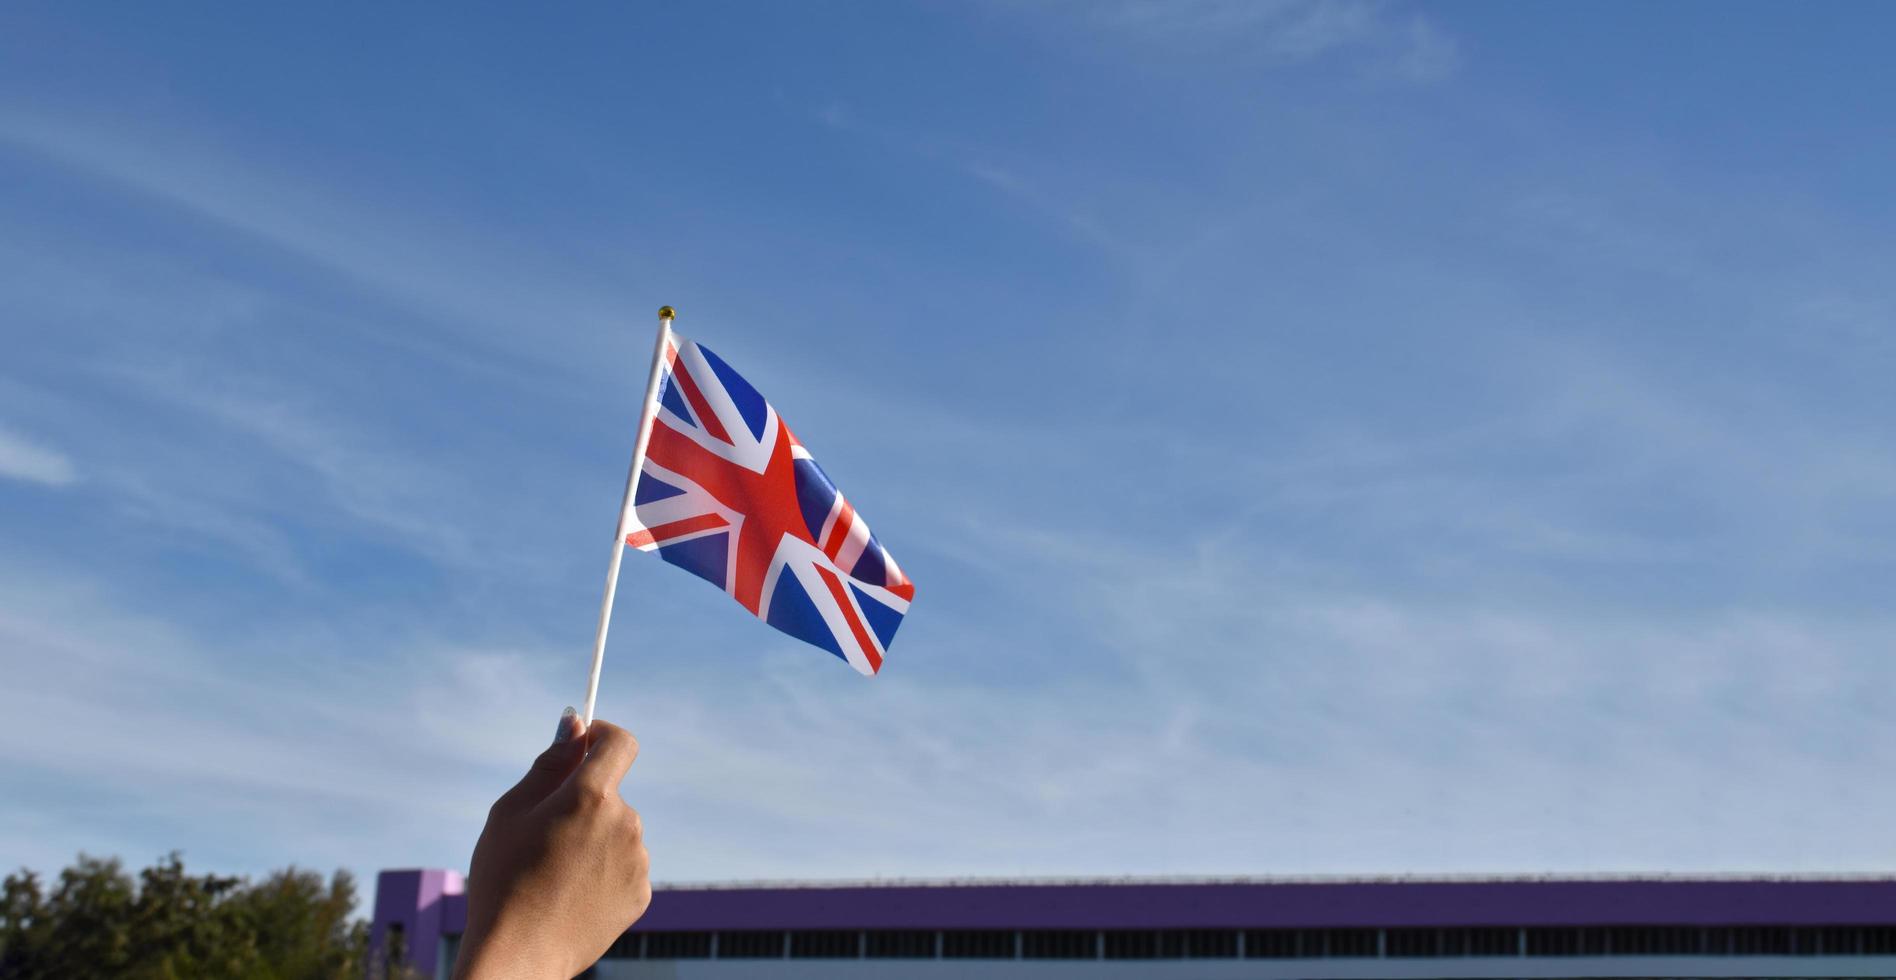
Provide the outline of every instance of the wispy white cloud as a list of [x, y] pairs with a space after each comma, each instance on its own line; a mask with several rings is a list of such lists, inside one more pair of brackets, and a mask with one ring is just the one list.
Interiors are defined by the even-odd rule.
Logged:
[[989, 162], [976, 159], [966, 164], [966, 171], [975, 178], [1044, 217], [1053, 219], [1076, 239], [1097, 247], [1117, 258], [1125, 258], [1136, 254], [1136, 249], [1108, 228], [1100, 216], [1077, 204], [1040, 188], [1023, 176]]
[[1210, 45], [1247, 51], [1267, 64], [1291, 67], [1330, 58], [1351, 57], [1372, 74], [1418, 82], [1434, 81], [1453, 73], [1459, 66], [1459, 48], [1453, 37], [1418, 11], [1403, 15], [1404, 7], [1375, 0], [1079, 0], [1062, 3], [1015, 5], [1019, 8], [1065, 16], [1147, 43], [1201, 47]]
[[1409, 19], [1406, 29], [1406, 39], [1402, 37], [1403, 32], [1398, 28], [1390, 69], [1398, 77], [1417, 82], [1427, 82], [1449, 77], [1461, 66], [1460, 44], [1451, 35], [1418, 13]]
[[[1093, 684], [1083, 675], [1022, 689], [878, 679], [872, 698], [787, 673], [718, 707], [669, 686], [640, 716], [658, 734], [640, 783], [669, 839], [673, 867], [693, 876], [909, 873], [954, 874], [972, 867], [1017, 872], [1593, 870], [1666, 867], [1679, 870], [1842, 869], [1886, 847], [1841, 812], [1791, 814], [1780, 793], [1877, 806], [1889, 793], [1837, 766], [1830, 745], [1848, 739], [1866, 759], [1896, 759], [1896, 741], [1855, 686], [1896, 631], [1889, 621], [1837, 623], [1746, 613], [1602, 621], [1579, 610], [1529, 609], [1299, 593], [1240, 567], [1170, 580], [1132, 575], [1096, 607], [1104, 643], [1147, 661], [1153, 675], [1145, 685]], [[1817, 834], [1782, 838], [1729, 812], [1767, 812]], [[773, 827], [734, 846], [730, 826]], [[1420, 833], [1432, 842], [1426, 855], [1405, 844]], [[1723, 827], [1717, 839], [1698, 833], [1703, 820]], [[677, 822], [701, 808], [711, 823]]]
[[212, 425], [246, 435], [278, 461], [312, 478], [255, 489], [248, 503], [278, 519], [313, 516], [307, 508], [314, 499], [340, 513], [353, 527], [392, 535], [444, 565], [464, 565], [478, 557], [468, 535], [468, 515], [458, 524], [452, 516], [458, 496], [450, 490], [450, 481], [414, 448], [328, 417], [320, 407], [302, 403], [290, 392], [265, 393], [232, 378], [210, 379], [150, 365], [112, 365], [108, 370], [113, 379], [165, 404], [195, 413]]
[[1308, 57], [1359, 38], [1374, 18], [1374, 4], [1351, 0], [1179, 0], [1114, 0], [1079, 5], [1098, 22], [1137, 31], [1193, 33], [1255, 30], [1267, 33], [1274, 47], [1284, 52]]
[[[1896, 761], [1896, 744], [1869, 692], [1896, 679], [1870, 654], [1896, 640], [1896, 623], [1750, 613], [1602, 620], [1584, 613], [1291, 592], [1241, 566], [1156, 567], [1160, 580], [1126, 578], [1097, 608], [1109, 648], [1149, 660], [1156, 682], [1137, 688], [1080, 675], [1025, 685], [890, 674], [862, 683], [812, 655], [765, 665], [757, 678], [644, 663], [629, 677], [645, 690], [613, 693], [646, 748], [625, 792], [646, 813], [659, 872], [666, 880], [878, 875], [1609, 870], [1845, 870], [1888, 848], [1855, 814], [1896, 804], [1886, 783], [1852, 774]], [[460, 864], [488, 802], [547, 736], [576, 659], [412, 640], [383, 642], [382, 659], [341, 672], [292, 628], [273, 655], [311, 658], [291, 684], [231, 668], [223, 645], [72, 596], [10, 589], [44, 612], [10, 608], [0, 618], [9, 675], [0, 755], [11, 768], [97, 774], [96, 793], [137, 796], [136, 818], [174, 829], [174, 843], [214, 863], [246, 848], [227, 828], [252, 825], [299, 840], [299, 860], [373, 868], [376, 862]], [[0, 826], [7, 854], [37, 854], [117, 839], [107, 812], [41, 797], [61, 825]]]
[[[1896, 625], [1886, 617], [1750, 609], [1741, 604], [1683, 611], [1501, 587], [1466, 596], [1451, 575], [1434, 587], [1357, 591], [1336, 582], [1335, 569], [1278, 562], [1269, 542], [1252, 539], [1181, 550], [1156, 542], [1061, 534], [1044, 536], [1048, 559], [1021, 569], [1019, 583], [1068, 582], [1095, 623], [1097, 647], [1138, 672], [1140, 697], [1125, 725], [1159, 741], [1158, 719], [1182, 719], [1183, 749], [1132, 752], [1135, 771], [1121, 780], [1143, 788], [1115, 805], [1138, 821], [1214, 835], [1220, 813], [1281, 848], [1268, 854], [1257, 841], [1232, 840], [1231, 861], [1250, 868], [1349, 871], [1335, 862], [1411, 870], [1846, 869], [1889, 849], [1841, 815], [1783, 802], [1787, 799], [1864, 800], [1880, 791], [1855, 775], [1868, 760], [1896, 758], [1896, 736], [1865, 691], [1885, 683]], [[1383, 833], [1431, 839], [1432, 854], [1376, 853]], [[1782, 837], [1731, 814], [1767, 812], [1811, 833]], [[1355, 828], [1363, 836], [1327, 841], [1323, 825]], [[1169, 765], [1194, 775], [1173, 783]], [[1688, 828], [1717, 824], [1715, 838]]]
[[[293, 530], [283, 520], [273, 518], [263, 499], [231, 494], [229, 485], [209, 493], [204, 483], [179, 478], [178, 473], [149, 473], [129, 468], [107, 470], [100, 480], [110, 505], [150, 536], [168, 535], [238, 561], [284, 585], [299, 587], [314, 583], [306, 562], [297, 547]], [[230, 469], [219, 475], [229, 477]]]
[[0, 477], [8, 478], [53, 487], [67, 486], [79, 480], [78, 473], [70, 458], [57, 450], [37, 443], [0, 426]]
[[[260, 241], [319, 270], [340, 275], [388, 302], [395, 316], [407, 311], [403, 331], [378, 333], [382, 342], [407, 346], [450, 363], [489, 370], [495, 379], [512, 384], [561, 378], [597, 360], [584, 354], [596, 338], [613, 335], [621, 312], [612, 308], [611, 290], [570, 265], [549, 262], [530, 249], [415, 208], [384, 208], [371, 188], [330, 185], [258, 160], [209, 133], [187, 134], [99, 114], [62, 115], [16, 109], [0, 112], [0, 143], [51, 161], [67, 173], [97, 180], [208, 220], [226, 232]], [[562, 329], [540, 329], [551, 320]]]
[[[285, 616], [268, 624], [269, 640], [247, 641], [192, 632], [162, 618], [128, 611], [130, 604], [88, 585], [7, 567], [0, 611], [0, 667], [9, 679], [0, 694], [0, 763], [11, 781], [45, 784], [35, 794], [35, 810], [59, 825], [1, 827], [0, 848], [10, 861], [63, 857], [118, 840], [163, 837], [213, 866], [227, 867], [281, 850], [272, 841], [295, 837], [298, 862], [341, 865], [372, 873], [377, 862], [460, 864], [489, 802], [552, 729], [554, 707], [530, 726], [509, 727], [523, 705], [553, 703], [543, 676], [523, 666], [511, 672], [505, 692], [477, 682], [479, 666], [493, 656], [412, 635], [394, 637], [350, 626], [337, 630]], [[427, 723], [445, 703], [467, 714], [449, 729]], [[469, 747], [475, 732], [490, 737], [479, 752]], [[353, 647], [346, 657], [331, 646]]]

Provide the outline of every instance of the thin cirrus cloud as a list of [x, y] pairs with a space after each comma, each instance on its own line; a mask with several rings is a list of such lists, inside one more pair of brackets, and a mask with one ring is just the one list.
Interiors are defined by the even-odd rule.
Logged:
[[79, 474], [71, 459], [60, 451], [35, 442], [22, 435], [0, 427], [0, 477], [56, 488], [71, 485], [79, 479]]
[[1091, 2], [1081, 1], [1021, 8], [1074, 20], [1140, 42], [1193, 47], [1218, 46], [1239, 49], [1271, 66], [1294, 66], [1331, 58], [1347, 58], [1368, 74], [1420, 82], [1435, 81], [1452, 75], [1460, 66], [1459, 43], [1423, 14], [1368, 0], [1126, 0]]
[[491, 376], [517, 384], [522, 376], [544, 380], [566, 373], [555, 365], [582, 362], [559, 344], [586, 333], [572, 330], [544, 332], [524, 344], [514, 329], [556, 310], [575, 320], [603, 319], [599, 286], [445, 219], [431, 220], [368, 206], [359, 192], [323, 188], [326, 181], [257, 164], [208, 134], [184, 135], [174, 129], [115, 123], [110, 115], [0, 112], [0, 144], [26, 151], [64, 175], [123, 189], [151, 201], [212, 221], [229, 233], [277, 248], [310, 266], [336, 273], [381, 296], [391, 312], [402, 314], [408, 330], [391, 338], [438, 358], [482, 365], [506, 364]]
[[[373, 630], [334, 630], [285, 618], [272, 624], [267, 661], [231, 646], [232, 641], [128, 610], [126, 601], [81, 579], [0, 566], [0, 585], [11, 599], [0, 615], [8, 678], [0, 703], [10, 721], [0, 745], [10, 783], [33, 787], [33, 813], [55, 819], [64, 829], [51, 833], [29, 821], [0, 825], [0, 851], [12, 861], [44, 869], [59, 866], [76, 848], [96, 851], [114, 846], [134, 862], [175, 846], [212, 865], [262, 870], [278, 836], [289, 832], [303, 842], [296, 860], [373, 872], [376, 864], [399, 863], [402, 849], [444, 864], [461, 860], [463, 827], [477, 824], [491, 793], [506, 785], [508, 767], [470, 763], [465, 738], [433, 738], [413, 720], [426, 706], [402, 678], [413, 669], [435, 678], [424, 690], [449, 696], [481, 690], [456, 679], [482, 657], [477, 651], [427, 652], [427, 642], [411, 636], [405, 649], [388, 649]], [[366, 648], [381, 655], [363, 658], [338, 656], [338, 650]], [[190, 829], [199, 820], [225, 828], [211, 836]]]

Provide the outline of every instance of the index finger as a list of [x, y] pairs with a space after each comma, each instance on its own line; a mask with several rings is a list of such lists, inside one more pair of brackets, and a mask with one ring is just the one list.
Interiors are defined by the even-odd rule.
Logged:
[[605, 721], [595, 719], [587, 731], [589, 746], [587, 755], [573, 778], [587, 788], [603, 792], [616, 792], [622, 779], [636, 758], [639, 750], [637, 740], [624, 729]]

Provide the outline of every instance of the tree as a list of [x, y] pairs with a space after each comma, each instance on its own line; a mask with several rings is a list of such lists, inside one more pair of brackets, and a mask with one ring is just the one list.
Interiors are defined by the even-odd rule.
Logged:
[[290, 978], [355, 978], [361, 975], [369, 930], [365, 922], [349, 920], [356, 901], [353, 877], [345, 871], [337, 871], [326, 884], [320, 873], [290, 869], [274, 873], [262, 882], [239, 892], [231, 901], [249, 934], [256, 938], [258, 956], [276, 970], [271, 976]]
[[48, 892], [34, 872], [24, 870], [6, 878], [0, 896], [0, 980], [49, 980], [81, 976], [120, 980], [358, 980], [364, 974], [368, 930], [365, 922], [350, 919], [356, 902], [353, 878], [340, 870], [326, 881], [319, 873], [289, 868], [253, 883], [241, 878], [188, 874], [175, 852], [132, 878], [117, 861], [80, 856]]
[[39, 951], [47, 946], [50, 921], [42, 912], [44, 900], [37, 876], [28, 870], [6, 878], [0, 900], [0, 977], [26, 977]]

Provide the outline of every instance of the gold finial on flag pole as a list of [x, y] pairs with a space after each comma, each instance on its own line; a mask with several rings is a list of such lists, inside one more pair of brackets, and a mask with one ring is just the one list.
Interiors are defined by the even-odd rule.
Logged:
[[675, 318], [675, 310], [669, 305], [660, 307], [658, 314], [660, 319], [670, 320]]

